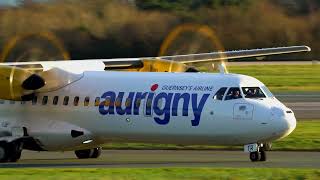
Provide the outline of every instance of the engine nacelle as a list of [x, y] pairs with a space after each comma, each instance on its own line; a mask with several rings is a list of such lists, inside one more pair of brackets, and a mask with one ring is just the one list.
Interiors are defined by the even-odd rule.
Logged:
[[39, 145], [43, 150], [56, 151], [63, 151], [81, 149], [85, 147], [91, 147], [95, 142], [93, 139], [92, 133], [89, 131], [76, 125], [67, 122], [59, 121], [37, 121], [37, 123], [31, 123], [35, 126], [28, 128], [28, 132], [29, 136], [33, 138]]

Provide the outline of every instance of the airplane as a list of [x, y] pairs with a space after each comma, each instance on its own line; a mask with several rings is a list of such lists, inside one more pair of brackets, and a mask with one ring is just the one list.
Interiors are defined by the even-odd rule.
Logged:
[[[23, 149], [38, 151], [74, 151], [77, 158], [82, 159], [99, 157], [101, 153], [101, 145], [105, 143], [118, 142], [169, 143], [191, 145], [243, 145], [244, 151], [248, 153], [251, 161], [266, 161], [266, 151], [271, 149], [271, 142], [286, 137], [296, 128], [296, 120], [293, 111], [280, 102], [268, 89], [262, 82], [250, 76], [228, 73], [224, 60], [312, 51], [308, 46], [290, 46], [284, 47], [230, 51], [183, 55], [141, 58], [107, 59], [60, 61], [20, 62], [0, 63], [0, 162], [15, 162], [19, 160]], [[216, 73], [208, 73], [200, 72], [189, 64], [199, 62], [212, 62], [220, 72]]]

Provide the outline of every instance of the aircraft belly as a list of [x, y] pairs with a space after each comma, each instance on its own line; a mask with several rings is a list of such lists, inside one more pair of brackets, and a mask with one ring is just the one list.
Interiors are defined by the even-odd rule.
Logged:
[[97, 129], [97, 134], [107, 141], [126, 142], [139, 142], [162, 143], [189, 144], [209, 144], [213, 145], [242, 144], [257, 141], [257, 138], [263, 137], [260, 131], [257, 123], [253, 128], [252, 122], [235, 122], [232, 120], [228, 121], [224, 119], [220, 120], [216, 119], [202, 119], [202, 124], [196, 127], [191, 126], [191, 125], [187, 118], [180, 118], [172, 119], [171, 123], [165, 126], [156, 124], [150, 116], [149, 118], [121, 117], [110, 116], [102, 119], [104, 125], [99, 125], [99, 129]]

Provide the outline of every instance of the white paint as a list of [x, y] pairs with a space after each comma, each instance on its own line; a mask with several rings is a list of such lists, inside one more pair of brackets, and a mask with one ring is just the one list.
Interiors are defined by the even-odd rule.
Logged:
[[[0, 119], [10, 123], [9, 127], [26, 127], [29, 135], [38, 140], [42, 148], [51, 151], [72, 150], [97, 147], [101, 144], [109, 142], [141, 142], [164, 143], [191, 144], [232, 145], [241, 145], [260, 142], [270, 142], [283, 137], [292, 132], [296, 123], [294, 115], [284, 113], [289, 109], [275, 98], [271, 97], [260, 99], [248, 99], [244, 98], [225, 101], [214, 100], [213, 97], [217, 90], [223, 87], [260, 87], [265, 85], [254, 78], [248, 76], [233, 74], [187, 73], [167, 73], [139, 72], [85, 71], [82, 79], [55, 91], [44, 93], [38, 93], [38, 104], [33, 106], [31, 102], [22, 105], [19, 101], [12, 105], [8, 101], [0, 105]], [[202, 112], [199, 125], [193, 127], [190, 122], [194, 117], [191, 104], [189, 104], [189, 116], [182, 116], [182, 101], [178, 106], [178, 116], [171, 116], [168, 124], [162, 126], [153, 120], [156, 115], [146, 116], [140, 107], [140, 115], [101, 115], [97, 106], [93, 102], [96, 97], [101, 97], [106, 91], [125, 92], [125, 97], [130, 92], [150, 92], [150, 87], [154, 84], [160, 84], [156, 93], [165, 92], [181, 93], [185, 92], [198, 94], [200, 98], [204, 92], [195, 91], [194, 90], [186, 91], [160, 90], [166, 85], [191, 86], [214, 86], [211, 92], [205, 92], [210, 94]], [[241, 112], [233, 112], [238, 104], [245, 104], [252, 115], [246, 115]], [[83, 131], [85, 135], [75, 138], [71, 137], [71, 130]], [[49, 96], [48, 105], [41, 105], [42, 96]], [[73, 106], [73, 99], [76, 95], [80, 97], [79, 106]], [[90, 106], [84, 106], [83, 102], [86, 96], [90, 96]], [[52, 105], [53, 96], [59, 96], [59, 105]], [[69, 96], [69, 105], [65, 107], [62, 103], [65, 96]], [[88, 139], [93, 142], [84, 144]], [[277, 108], [274, 114], [271, 109]], [[146, 102], [141, 101], [142, 105]]]

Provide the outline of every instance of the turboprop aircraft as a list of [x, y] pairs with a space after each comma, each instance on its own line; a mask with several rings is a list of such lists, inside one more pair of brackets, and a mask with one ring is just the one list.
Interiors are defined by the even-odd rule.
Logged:
[[[114, 142], [176, 143], [190, 145], [194, 144], [219, 145], [244, 145], [244, 151], [249, 153], [251, 161], [266, 161], [265, 151], [271, 149], [271, 142], [289, 135], [295, 129], [296, 121], [293, 111], [277, 100], [263, 83], [250, 76], [234, 74], [229, 74], [223, 61], [229, 59], [256, 57], [289, 53], [310, 51], [310, 47], [304, 46], [283, 47], [259, 49], [157, 57], [142, 58], [85, 60], [0, 63], [0, 162], [15, 162], [20, 159], [22, 149], [38, 151], [75, 151], [77, 158], [98, 158], [101, 152], [100, 146], [105, 143]], [[220, 73], [200, 73], [188, 63], [213, 62], [218, 68]]]

